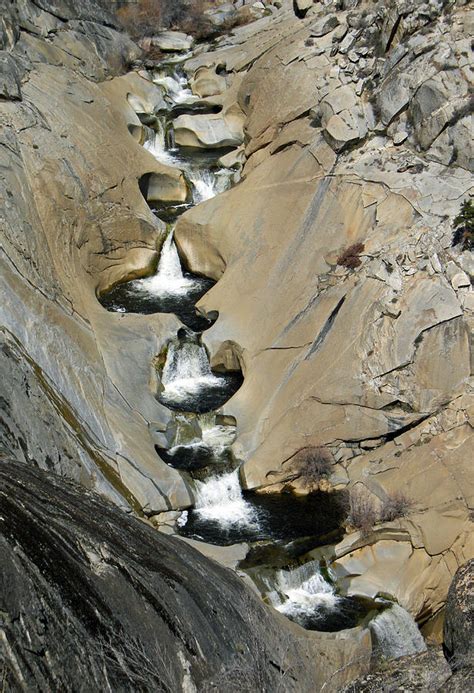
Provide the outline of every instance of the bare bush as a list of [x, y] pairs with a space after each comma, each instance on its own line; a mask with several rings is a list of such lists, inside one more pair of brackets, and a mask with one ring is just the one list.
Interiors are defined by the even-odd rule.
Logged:
[[351, 491], [349, 502], [349, 513], [347, 519], [348, 523], [355, 528], [360, 530], [363, 535], [367, 535], [373, 528], [377, 520], [377, 513], [374, 502], [367, 492], [355, 489]]
[[183, 0], [139, 0], [139, 2], [122, 7], [117, 11], [117, 15], [124, 29], [136, 40], [155, 34], [159, 29], [166, 28], [188, 30], [192, 33], [196, 22], [202, 17], [206, 4], [203, 0], [196, 0], [190, 5]]
[[353, 269], [361, 265], [362, 263], [359, 256], [363, 251], [365, 247], [363, 243], [357, 243], [348, 247], [337, 259], [337, 265], [344, 266], [350, 269]]
[[413, 508], [413, 500], [408, 497], [401, 491], [396, 491], [387, 495], [387, 497], [383, 502], [380, 511], [379, 518], [381, 522], [388, 522], [405, 517]]
[[327, 478], [330, 475], [332, 463], [332, 457], [330, 452], [324, 447], [309, 447], [301, 450], [297, 453], [293, 459], [293, 468], [295, 471], [295, 478], [299, 477], [305, 481], [308, 485], [317, 485], [323, 478]]

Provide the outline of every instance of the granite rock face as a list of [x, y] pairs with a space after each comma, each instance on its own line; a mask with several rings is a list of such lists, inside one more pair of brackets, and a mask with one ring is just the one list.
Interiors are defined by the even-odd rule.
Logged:
[[175, 539], [167, 537], [82, 488], [26, 464], [5, 460], [0, 461], [2, 580], [1, 625], [4, 665], [2, 681], [6, 690], [119, 691], [170, 691], [223, 690], [245, 690], [238, 684], [247, 680], [248, 690], [275, 690], [283, 679], [287, 690], [310, 690], [310, 682], [301, 666], [305, 657], [295, 636], [267, 610], [236, 575], [202, 556], [198, 551]]
[[444, 643], [453, 671], [468, 669], [474, 670], [474, 653], [473, 649], [474, 635], [474, 560], [470, 560], [457, 571], [449, 590], [445, 608]]
[[0, 102], [1, 133], [0, 140], [2, 220], [2, 368], [8, 384], [2, 391], [2, 429], [6, 430], [3, 445], [10, 453], [99, 490], [124, 507], [150, 513], [189, 505], [191, 499], [184, 480], [156, 457], [148, 426], [165, 427], [170, 414], [154, 398], [150, 385], [151, 359], [180, 324], [172, 315], [149, 319], [107, 313], [98, 303], [96, 294], [122, 279], [142, 276], [154, 270], [165, 226], [151, 212], [139, 188], [143, 180], [151, 180], [150, 195], [155, 199], [185, 199], [188, 190], [180, 171], [163, 166], [132, 137], [142, 129], [136, 110], [159, 107], [161, 91], [136, 73], [126, 73], [130, 61], [140, 56], [139, 48], [115, 29], [109, 15], [93, 3], [2, 3], [3, 40], [8, 92]]
[[[220, 317], [204, 336], [215, 367], [242, 367], [245, 383], [224, 409], [239, 422], [234, 454], [243, 462], [242, 479], [246, 487], [279, 493], [284, 487], [305, 493], [304, 479], [298, 484], [293, 463], [301, 449], [323, 446], [334, 459], [328, 486], [361, 490], [378, 509], [397, 491], [412, 499], [411, 513], [388, 526], [378, 525], [371, 539], [354, 534], [327, 552], [352, 591], [374, 595], [387, 589], [441, 641], [441, 612], [451, 580], [458, 567], [473, 555], [471, 514], [473, 491], [470, 461], [473, 442], [472, 347], [472, 269], [468, 252], [452, 246], [452, 221], [472, 191], [472, 157], [466, 138], [472, 61], [469, 46], [472, 11], [465, 3], [364, 3], [312, 3], [302, 21], [288, 9], [241, 29], [210, 53], [192, 58], [185, 66], [191, 77], [201, 69], [226, 71], [228, 84], [240, 79], [237, 102], [245, 114], [245, 158], [238, 187], [185, 213], [180, 220], [174, 237], [190, 268], [219, 280], [198, 305], [204, 312], [218, 311]], [[341, 259], [353, 247], [359, 248], [355, 266], [346, 266]], [[391, 556], [384, 569], [384, 546]]]

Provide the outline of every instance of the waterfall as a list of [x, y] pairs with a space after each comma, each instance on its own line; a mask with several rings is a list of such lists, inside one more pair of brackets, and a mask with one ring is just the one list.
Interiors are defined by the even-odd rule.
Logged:
[[167, 149], [171, 152], [175, 152], [177, 151], [175, 135], [174, 127], [171, 124], [168, 128], [166, 135], [166, 139]]
[[154, 129], [148, 128], [145, 141], [143, 145], [145, 149], [151, 153], [159, 162], [169, 165], [177, 165], [173, 156], [168, 150], [167, 145], [166, 120], [164, 117], [158, 117]]
[[193, 201], [195, 205], [214, 197], [218, 194], [227, 190], [230, 186], [230, 178], [233, 173], [225, 169], [221, 169], [215, 172], [210, 170], [204, 169], [189, 168], [187, 171], [189, 179], [193, 188]]
[[185, 294], [192, 288], [196, 286], [196, 280], [184, 276], [176, 246], [174, 242], [173, 231], [171, 231], [163, 244], [156, 274], [151, 277], [136, 281], [137, 288], [153, 295], [180, 295]]
[[267, 586], [274, 587], [268, 593], [268, 597], [273, 606], [282, 613], [297, 622], [302, 622], [317, 611], [322, 609], [327, 610], [336, 609], [339, 599], [332, 585], [321, 575], [319, 563], [314, 560], [290, 571], [279, 570], [273, 583]]
[[397, 658], [406, 655], [418, 653], [426, 650], [426, 644], [413, 618], [407, 611], [397, 604], [393, 603], [391, 607], [386, 609], [372, 620], [369, 625], [374, 642], [374, 649], [378, 650], [380, 655], [386, 658]]
[[163, 401], [174, 404], [185, 403], [189, 398], [199, 394], [199, 391], [205, 388], [215, 388], [221, 386], [221, 380], [212, 373], [207, 353], [204, 346], [192, 340], [170, 343], [166, 360], [162, 375], [162, 382], [164, 389], [161, 395]]
[[153, 78], [153, 82], [162, 87], [164, 91], [169, 97], [174, 104], [182, 104], [191, 103], [199, 99], [199, 97], [193, 94], [185, 77], [180, 75], [176, 72], [171, 75], [163, 74], [163, 72], [155, 71]]
[[214, 476], [203, 482], [196, 481], [196, 498], [195, 511], [203, 520], [218, 522], [223, 528], [237, 525], [246, 527], [257, 526], [257, 517], [253, 508], [243, 497], [237, 469], [235, 471], [218, 476]]

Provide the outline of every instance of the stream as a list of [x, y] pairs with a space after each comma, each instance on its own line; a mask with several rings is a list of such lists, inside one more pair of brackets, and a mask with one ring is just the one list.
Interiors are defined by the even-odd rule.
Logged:
[[238, 567], [247, 571], [265, 601], [290, 619], [309, 630], [336, 631], [362, 624], [370, 627], [374, 641], [388, 657], [425, 650], [424, 642], [413, 619], [404, 609], [392, 602], [342, 594], [334, 575], [322, 569], [320, 561], [303, 558], [311, 549], [339, 541], [346, 512], [343, 492], [315, 493], [302, 497], [286, 494], [261, 494], [241, 489], [239, 461], [234, 458], [232, 446], [236, 436], [236, 423], [221, 410], [244, 382], [241, 371], [213, 372], [208, 353], [201, 339], [202, 335], [218, 318], [217, 314], [202, 315], [195, 308], [197, 302], [215, 283], [212, 279], [192, 274], [183, 264], [174, 241], [174, 229], [178, 216], [194, 205], [202, 203], [227, 190], [238, 181], [237, 173], [222, 166], [218, 160], [230, 149], [204, 150], [178, 148], [174, 140], [173, 119], [177, 114], [202, 112], [206, 107], [192, 91], [177, 59], [160, 66], [152, 75], [152, 80], [161, 91], [169, 107], [165, 112], [138, 114], [145, 130], [144, 146], [159, 162], [179, 169], [184, 173], [190, 189], [190, 199], [179, 205], [153, 204], [153, 213], [167, 224], [167, 235], [162, 247], [156, 272], [153, 276], [120, 284], [98, 299], [108, 311], [148, 314], [173, 312], [183, 325], [158, 358], [159, 389], [155, 397], [173, 413], [166, 433], [167, 445], [155, 448], [160, 458], [186, 476], [194, 495], [194, 507], [182, 513], [176, 524], [178, 534], [215, 545], [250, 544], [247, 559]]

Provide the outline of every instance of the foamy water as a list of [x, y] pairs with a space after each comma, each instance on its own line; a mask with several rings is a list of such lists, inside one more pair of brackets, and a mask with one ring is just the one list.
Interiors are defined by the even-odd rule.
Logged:
[[218, 476], [212, 477], [204, 482], [196, 481], [196, 498], [195, 511], [203, 520], [218, 522], [222, 527], [239, 526], [257, 526], [257, 517], [253, 508], [243, 497], [237, 469], [235, 471]]

